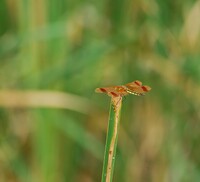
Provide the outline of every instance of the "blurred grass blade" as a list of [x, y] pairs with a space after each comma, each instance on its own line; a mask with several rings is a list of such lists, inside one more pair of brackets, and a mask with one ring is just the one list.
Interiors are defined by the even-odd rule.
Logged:
[[50, 91], [46, 90], [40, 91], [32, 91], [34, 90], [29, 91], [9, 90], [3, 90], [5, 91], [0, 91], [0, 106], [7, 107], [11, 107], [22, 108], [26, 107], [35, 108], [54, 108], [67, 109], [85, 114], [89, 114], [88, 113], [95, 108], [92, 103], [88, 100], [79, 96], [71, 94], [55, 91]]
[[[64, 115], [60, 114], [57, 117], [56, 114], [51, 113], [52, 121], [53, 119], [53, 124], [61, 130], [69, 137], [75, 141], [81, 146], [85, 149], [91, 152], [97, 159], [102, 160], [103, 146], [98, 140], [94, 138], [94, 136], [86, 131], [81, 125], [74, 121], [74, 119], [69, 117], [70, 116], [65, 117]], [[56, 119], [59, 117], [59, 120]]]

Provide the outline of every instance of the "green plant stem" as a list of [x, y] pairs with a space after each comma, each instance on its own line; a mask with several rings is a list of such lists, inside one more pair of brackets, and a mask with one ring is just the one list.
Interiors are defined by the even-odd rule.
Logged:
[[110, 107], [109, 120], [107, 134], [105, 150], [104, 157], [103, 165], [102, 178], [101, 182], [111, 182], [113, 177], [114, 166], [115, 160], [116, 150], [118, 135], [118, 131], [120, 116], [122, 101], [122, 97], [112, 97]]

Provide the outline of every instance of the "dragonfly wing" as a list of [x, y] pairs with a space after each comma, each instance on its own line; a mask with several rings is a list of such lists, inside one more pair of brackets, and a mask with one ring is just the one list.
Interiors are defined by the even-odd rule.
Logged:
[[115, 88], [116, 87], [105, 87], [101, 88], [97, 88], [95, 91], [95, 92], [100, 93], [105, 93], [110, 96], [112, 97], [113, 95], [115, 97], [120, 96], [120, 95]]
[[152, 89], [148, 86], [133, 87], [129, 87], [131, 86], [127, 87], [127, 91], [128, 93], [140, 96], [141, 95], [146, 95], [144, 94]]
[[142, 82], [137, 80], [132, 82], [124, 85], [127, 87], [138, 87], [142, 86]]

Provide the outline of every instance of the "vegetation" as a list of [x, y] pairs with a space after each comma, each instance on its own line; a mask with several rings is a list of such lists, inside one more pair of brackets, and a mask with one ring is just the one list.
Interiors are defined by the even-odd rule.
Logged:
[[199, 142], [200, 134], [200, 116], [199, 112], [200, 98], [200, 51], [200, 44], [199, 1], [174, 1], [170, 0], [142, 1], [111, 1], [45, 0], [23, 0], [19, 1], [1, 0], [0, 5], [0, 165], [0, 182], [78, 182], [101, 181], [104, 147], [106, 136], [109, 103], [107, 98], [94, 93], [95, 87], [117, 85], [139, 80], [153, 88], [147, 97], [133, 97], [123, 100], [123, 104], [114, 173], [113, 182], [160, 182], [164, 181], [183, 182], [200, 182], [200, 146]]
[[105, 149], [103, 164], [103, 166], [101, 182], [112, 182], [114, 169], [115, 160], [117, 144], [119, 127], [120, 117], [121, 112], [122, 100], [121, 96], [117, 96], [119, 97], [112, 97], [111, 100], [111, 104], [110, 109], [108, 126], [107, 133]]

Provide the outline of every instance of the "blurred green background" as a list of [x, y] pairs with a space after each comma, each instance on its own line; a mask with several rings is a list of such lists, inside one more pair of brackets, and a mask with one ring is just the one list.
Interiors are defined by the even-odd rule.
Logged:
[[200, 182], [200, 176], [200, 51], [200, 1], [162, 0], [155, 0], [151, 1], [143, 0], [137, 1], [129, 0], [119, 1], [103, 0], [99, 1], [85, 0], [0, 0], [0, 182], [97, 182], [101, 180], [101, 174], [110, 98], [105, 95], [93, 93], [96, 87], [124, 84], [135, 80], [139, 80], [153, 88], [145, 97], [127, 96], [123, 103], [114, 176], [113, 182]]

